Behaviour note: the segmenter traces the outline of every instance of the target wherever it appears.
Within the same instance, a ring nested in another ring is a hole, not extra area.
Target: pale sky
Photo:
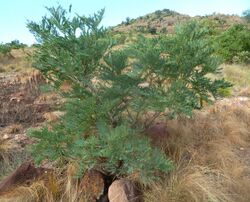
[[[214,12],[228,14],[236,14],[241,15],[243,11],[250,8],[250,0],[0,0],[0,42],[6,43],[16,39],[23,43],[30,44],[34,43],[35,39],[26,27],[27,20],[30,20],[38,22],[47,12],[45,7],[56,6],[60,3],[65,9],[72,3],[72,11],[77,13],[80,15],[89,15],[105,7],[105,13],[103,21],[103,26],[111,26],[119,24],[127,18],[125,17],[135,18],[157,10],[168,9],[184,14],[187,14],[193,16],[211,14]]]

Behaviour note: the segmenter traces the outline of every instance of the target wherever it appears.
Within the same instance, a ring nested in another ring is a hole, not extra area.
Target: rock
[[[145,88],[149,87],[150,84],[146,82],[138,84],[138,87],[141,88]]]
[[[6,140],[10,138],[7,134],[4,134],[3,139],[4,140]]]
[[[134,184],[130,181],[125,179],[121,179],[119,180],[115,180],[111,185],[108,190],[108,198],[110,202],[139,202],[139,193],[137,189]]]
[[[146,134],[150,139],[151,141],[154,146],[159,146],[159,147],[163,146],[166,141],[166,140],[169,136],[169,131],[168,133],[166,123],[157,123],[152,125],[146,130]]]
[[[88,170],[84,175],[80,183],[80,187],[82,190],[87,196],[91,202],[102,201],[99,199],[104,198],[105,192],[105,184],[104,175],[100,172],[96,170]]]
[[[0,182],[0,193],[2,193],[8,191],[18,185],[30,183],[31,181],[39,178],[42,177],[47,174],[49,170],[48,169],[39,167],[40,168],[36,168],[32,162],[26,162],[22,164],[15,170],[15,171]]]

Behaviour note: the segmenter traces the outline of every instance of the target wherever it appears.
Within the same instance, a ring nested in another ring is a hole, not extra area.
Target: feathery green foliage
[[[211,96],[217,97],[218,91],[231,85],[223,80],[211,80],[205,76],[209,73],[218,73],[218,60],[213,56],[213,52],[204,36],[206,31],[196,22],[191,22],[176,28],[176,34],[172,36],[163,36],[151,38],[139,37],[132,45],[118,49],[113,47],[117,44],[100,24],[103,14],[103,10],[92,16],[88,17],[78,15],[72,18],[68,17],[68,12],[59,6],[58,8],[47,8],[52,15],[43,18],[41,23],[29,22],[28,27],[41,44],[34,55],[34,66],[42,72],[51,83],[66,99],[64,108],[65,114],[59,122],[39,130],[31,132],[31,136],[39,139],[32,149],[38,163],[44,159],[54,160],[59,159],[73,160],[81,164],[82,169],[96,168],[110,174],[118,176],[137,174],[143,183],[149,182],[160,173],[168,173],[172,166],[170,161],[158,150],[151,147],[148,140],[140,134],[159,114],[164,114],[167,108],[172,117],[178,114],[191,115],[193,109],[199,107],[200,100],[209,100]],[[145,124],[140,122],[148,111],[155,111],[155,116]],[[69,91],[63,91],[61,87],[65,82],[70,86]]]
[[[49,80],[54,87],[59,91],[62,83],[66,81],[71,86],[71,92],[60,92],[67,100],[64,107],[66,114],[58,123],[52,125],[52,131],[45,127],[40,130],[32,131],[30,135],[40,140],[32,149],[34,155],[37,163],[44,159],[56,160],[57,159],[73,160],[79,162],[82,169],[88,169],[93,168],[98,169],[113,175],[125,175],[138,173],[142,182],[146,183],[154,178],[154,175],[158,172],[168,173],[172,165],[161,152],[156,149],[152,149],[148,140],[140,136],[138,130],[131,128],[123,117],[122,113],[128,106],[126,103],[132,93],[130,89],[135,89],[138,82],[127,76],[122,74],[122,71],[126,66],[127,55],[122,51],[112,52],[110,49],[113,43],[105,29],[99,26],[104,10],[90,17],[76,16],[71,19],[66,17],[67,11],[60,7],[47,9],[51,12],[51,17],[44,17],[41,23],[29,22],[28,26],[35,35],[41,44],[38,49],[34,57],[34,66],[42,72]],[[105,132],[100,128],[106,128]],[[80,33],[79,37],[76,33]],[[95,78],[98,82],[94,82]]]
[[[219,62],[216,56],[214,56],[214,51],[209,45],[208,39],[206,38],[208,30],[202,27],[195,21],[191,21],[176,27],[174,36],[163,36],[156,38],[146,38],[141,36],[136,44],[132,46],[131,57],[134,57],[133,70],[134,74],[138,74],[142,81],[140,82],[148,82],[149,86],[143,90],[144,92],[143,96],[144,98],[138,106],[144,106],[148,109],[161,112],[168,108],[172,115],[183,114],[190,116],[193,109],[198,108],[200,103],[199,100],[209,101],[211,97],[218,97],[218,89],[230,87],[229,83],[223,80],[211,80],[206,75],[210,73],[219,73]]]

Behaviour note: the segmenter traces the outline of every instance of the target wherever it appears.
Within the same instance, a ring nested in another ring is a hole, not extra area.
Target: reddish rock
[[[139,197],[139,193],[136,187],[131,181],[125,179],[121,179],[119,180],[115,180],[111,185],[109,188],[108,193],[108,198],[110,202],[138,202],[140,201]]]
[[[104,176],[101,172],[94,170],[90,170],[86,172],[80,183],[80,187],[85,194],[86,194],[89,199],[89,201],[93,202],[100,201],[101,197],[102,199],[104,194],[105,188],[105,183]]]
[[[22,164],[15,170],[15,171],[0,182],[0,193],[6,192],[7,191],[13,188],[18,185],[24,184],[28,184],[29,183],[33,180],[37,179],[43,176],[49,171],[48,169],[39,167],[40,168],[36,168],[32,162],[27,162]]]

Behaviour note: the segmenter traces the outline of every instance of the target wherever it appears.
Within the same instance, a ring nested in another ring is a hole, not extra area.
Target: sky
[[[102,24],[105,26],[113,26],[119,24],[127,18],[125,17],[135,18],[157,10],[168,9],[176,11],[183,14],[187,14],[191,16],[211,14],[214,12],[219,13],[241,15],[243,11],[250,8],[250,0],[0,0],[0,43],[6,43],[16,39],[23,43],[30,45],[35,43],[35,39],[26,27],[27,22],[28,20],[32,21],[39,22],[47,12],[46,7],[56,6],[59,4],[66,8],[68,8],[71,3],[72,5],[72,11],[81,15],[89,15],[103,8],[105,8],[104,18]]]

